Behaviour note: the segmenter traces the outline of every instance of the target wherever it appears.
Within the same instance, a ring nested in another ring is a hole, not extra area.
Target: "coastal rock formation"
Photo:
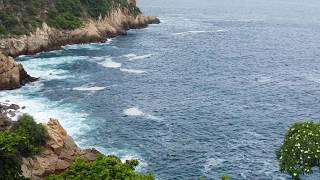
[[[87,162],[95,161],[99,152],[94,149],[87,149],[83,150],[78,147],[75,143],[73,139],[68,135],[66,131],[61,125],[58,120],[50,119],[46,125],[45,125],[48,132],[48,139],[40,154],[33,157],[26,158],[22,158],[22,163],[21,167],[24,177],[30,178],[34,180],[43,179],[47,176],[53,174],[57,174],[61,173],[71,166],[76,157],[78,157]],[[23,114],[19,111],[24,108],[19,106],[15,104],[5,103],[0,103],[0,131],[8,130],[17,126],[18,124],[17,117]]]
[[[107,37],[114,37],[120,35],[125,35],[128,30],[131,29],[145,28],[150,24],[156,24],[161,22],[157,17],[144,16],[143,14],[139,14],[136,16],[132,16],[127,9],[117,8],[112,10],[109,16],[105,18],[101,18],[98,20],[87,20],[82,27],[74,30],[61,30],[49,27],[47,24],[43,23],[42,27],[37,29],[28,35],[18,36],[0,39],[0,90],[19,88],[29,82],[32,82],[38,79],[29,76],[21,65],[16,63],[12,57],[16,57],[25,54],[34,54],[39,52],[60,49],[62,45],[96,42],[104,42]],[[128,0],[135,5],[135,0]]]
[[[125,9],[118,8],[113,10],[108,17],[97,20],[89,20],[80,28],[73,30],[60,30],[50,27],[44,23],[41,28],[37,28],[34,32],[29,35],[0,39],[0,52],[7,55],[14,57],[24,54],[33,54],[39,52],[52,50],[59,49],[64,45],[69,44],[74,44],[96,42],[101,42],[105,41],[107,37],[114,37],[120,35],[125,35],[129,29],[145,28],[150,24],[160,23],[159,19],[155,17],[145,16],[142,14],[135,16],[130,15],[129,11]]]
[[[33,82],[37,79],[30,76],[29,76],[22,66],[22,65],[15,62],[13,58],[4,55],[0,53],[0,90],[11,89],[19,88],[20,86],[25,84],[29,82]]]
[[[95,161],[99,152],[93,149],[81,150],[75,143],[73,139],[69,136],[65,130],[61,125],[58,120],[50,119],[46,125],[48,132],[49,138],[45,146],[43,151],[38,155],[32,158],[23,158],[21,168],[25,177],[33,179],[43,179],[47,176],[51,174],[58,174],[70,167],[75,158],[79,157],[85,161]]]

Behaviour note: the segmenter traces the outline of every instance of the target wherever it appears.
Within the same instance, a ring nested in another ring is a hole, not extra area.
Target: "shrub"
[[[300,175],[313,174],[312,167],[320,167],[320,124],[311,122],[305,122],[303,123],[296,123],[291,127],[289,129],[285,137],[284,142],[280,149],[276,151],[277,158],[280,164],[280,169],[282,172],[286,172],[291,175],[293,179],[299,179]]]
[[[22,178],[21,173],[22,175],[20,164],[19,153],[18,149],[22,146],[23,146],[25,138],[13,133],[7,132],[0,132],[0,179],[18,179]]]
[[[32,155],[39,153],[41,145],[45,145],[45,144],[48,137],[47,131],[43,125],[42,124],[38,124],[34,121],[32,117],[28,115],[24,115],[20,117],[18,122],[19,124],[18,128],[15,131],[15,133],[21,136],[26,138],[26,142],[28,142],[20,151],[23,155],[27,156]]]
[[[0,179],[24,179],[21,174],[22,174],[21,169],[21,157],[28,157],[37,153],[40,151],[40,146],[46,142],[47,137],[47,133],[46,129],[42,125],[35,123],[32,117],[27,115],[23,115],[23,116],[19,118],[19,122],[18,126],[14,129],[9,131],[0,132]]]
[[[92,162],[85,162],[78,158],[68,170],[61,175],[57,175],[51,176],[46,179],[51,180],[59,180],[70,179],[77,180],[86,179],[90,180],[101,179],[106,179],[129,180],[152,180],[155,178],[151,175],[139,174],[134,171],[136,166],[138,165],[138,160],[130,160],[122,163],[120,159],[115,156],[109,156],[99,155],[96,161]]]
[[[57,14],[59,14],[58,12],[53,10],[49,12],[49,18],[48,22],[49,26],[55,27],[61,29],[75,29],[80,27],[81,25],[82,24],[80,19],[69,12],[60,13],[60,15]]]

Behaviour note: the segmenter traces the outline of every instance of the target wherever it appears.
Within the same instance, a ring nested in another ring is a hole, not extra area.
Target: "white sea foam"
[[[107,68],[119,68],[123,65],[120,63],[112,61],[112,59],[113,58],[109,57],[107,58],[106,59],[106,60],[102,62],[99,62],[99,64]]]
[[[89,59],[88,58],[87,56],[59,56],[61,57],[41,58],[33,58],[26,61],[22,61],[19,63],[22,63],[24,67],[31,75],[35,77],[39,77],[42,79],[48,80],[57,79],[64,79],[68,78],[73,77],[73,75],[68,73],[66,70],[59,69],[58,65],[72,63],[76,61]]]
[[[23,95],[24,93],[28,94],[29,93],[27,88],[23,88],[18,90],[12,91],[4,91],[0,92],[0,102],[5,102],[6,100],[10,100],[9,104],[10,103],[18,104],[21,107],[25,106],[25,109],[18,110],[22,113],[28,113],[32,115],[36,121],[42,123],[46,123],[50,118],[54,118],[58,119],[63,126],[68,132],[72,136],[76,139],[80,135],[86,132],[90,128],[83,122],[89,114],[79,112],[78,107],[72,104],[65,104],[58,101],[51,101],[46,98],[40,97],[31,97],[27,95]]]
[[[143,70],[130,69],[122,68],[121,69],[120,67],[120,71],[131,73],[136,74],[142,74],[147,72]]]
[[[146,114],[137,107],[130,107],[132,108],[127,108],[129,109],[124,110],[124,114],[128,116],[143,116]]]
[[[148,114],[147,113],[146,118],[149,119],[157,121],[161,121],[163,120],[159,117]]]
[[[204,166],[204,170],[206,173],[209,172],[214,168],[218,166],[224,162],[225,161],[221,159],[209,158],[205,164]]]
[[[72,88],[72,90],[81,91],[100,91],[106,89],[106,87],[92,86],[93,87],[85,86],[82,86],[78,87]]]
[[[135,54],[131,53],[123,56],[129,59],[128,60],[132,61],[135,60],[139,60],[149,58],[153,55],[151,54],[141,55],[139,56]]]
[[[143,118],[152,120],[157,121],[161,121],[163,120],[159,117],[152,115],[148,113],[143,112],[142,110],[137,107],[130,107],[132,108],[125,109],[123,112],[124,114],[128,116],[143,117]]]
[[[209,33],[215,33],[224,32],[227,30],[221,29],[220,30],[206,31],[198,31],[192,30],[194,31],[189,31],[177,33],[173,33],[173,35],[187,35],[194,34]]]

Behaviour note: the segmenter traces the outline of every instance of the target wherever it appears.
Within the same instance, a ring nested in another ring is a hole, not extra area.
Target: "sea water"
[[[123,161],[127,159],[140,159],[139,172],[153,172],[157,178],[166,180],[177,179],[218,179],[223,175],[228,175],[234,179],[288,179],[287,175],[280,173],[275,153],[281,144],[287,128],[294,122],[305,120],[320,120],[320,2],[315,0],[197,0],[139,0],[140,8],[148,15],[158,15],[163,23],[140,30],[130,30],[127,36],[118,37],[101,44],[67,45],[62,50],[19,57],[18,60],[32,76],[41,77],[39,81],[17,90],[0,92],[0,101],[9,100],[27,108],[22,111],[32,114],[38,122],[45,122],[50,118],[57,118],[74,138],[78,145],[84,148],[93,147],[106,154],[118,155]],[[320,173],[316,173],[308,179],[317,179]]]

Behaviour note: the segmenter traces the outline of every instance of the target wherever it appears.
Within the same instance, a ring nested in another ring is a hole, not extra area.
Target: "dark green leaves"
[[[26,157],[34,155],[40,151],[40,146],[46,143],[47,136],[47,132],[43,125],[35,123],[32,117],[27,115],[23,115],[19,120],[19,124],[17,128],[13,130],[9,131],[0,132],[0,179],[23,179],[20,165],[21,161],[21,157]]]

